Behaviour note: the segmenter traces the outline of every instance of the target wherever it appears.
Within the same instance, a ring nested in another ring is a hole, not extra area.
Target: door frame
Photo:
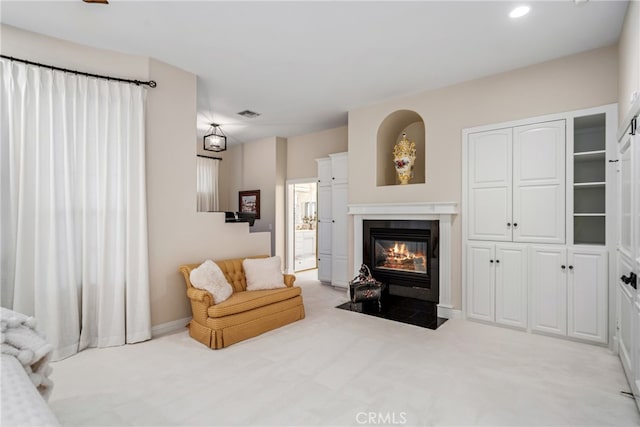
[[[303,178],[286,180],[286,223],[285,227],[286,231],[285,237],[286,241],[286,252],[285,269],[287,274],[294,274],[295,270],[295,237],[294,204],[294,195],[295,185],[302,184],[318,183],[319,181],[317,177],[312,177],[310,178]]]

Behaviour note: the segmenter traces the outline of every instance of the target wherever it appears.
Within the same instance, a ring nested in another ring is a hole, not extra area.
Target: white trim
[[[440,259],[439,274],[439,293],[438,316],[446,318],[462,318],[461,310],[454,310],[451,300],[451,293],[452,223],[452,216],[457,214],[457,202],[428,202],[426,203],[398,203],[376,204],[349,204],[349,214],[353,216],[354,243],[353,248],[353,271],[358,271],[362,263],[363,253],[362,243],[363,235],[363,220],[383,220],[394,219],[401,220],[439,220],[439,228]]]
[[[156,338],[163,335],[180,330],[187,327],[188,323],[191,321],[192,317],[190,315],[189,317],[183,318],[153,326],[151,330],[152,334],[152,338]]]

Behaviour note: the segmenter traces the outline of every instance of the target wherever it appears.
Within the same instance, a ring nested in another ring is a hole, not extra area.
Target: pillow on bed
[[[281,269],[281,260],[279,256],[275,256],[270,258],[252,259],[247,259],[243,260],[243,267],[245,274],[247,285],[247,291],[254,290],[261,290],[282,288],[286,287]]]
[[[197,288],[208,291],[214,297],[214,304],[220,303],[228,299],[233,294],[233,289],[226,279],[223,273],[217,264],[210,260],[205,260],[201,265],[190,272],[190,280],[192,285]]]

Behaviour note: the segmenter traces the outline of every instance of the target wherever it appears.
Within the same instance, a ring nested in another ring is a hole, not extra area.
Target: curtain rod
[[[0,57],[10,60],[40,67],[47,68],[53,70],[71,73],[78,75],[122,82],[131,83],[138,85],[146,85],[152,88],[156,88],[157,84],[154,80],[144,81],[134,80],[102,75],[95,74],[74,70],[63,68],[45,64],[30,61],[5,55],[0,55]]]
[[[197,157],[205,158],[210,159],[218,160],[222,161],[224,159],[220,157],[213,157],[201,155],[198,154]]]

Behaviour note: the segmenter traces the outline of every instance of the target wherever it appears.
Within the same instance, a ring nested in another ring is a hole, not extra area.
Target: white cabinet
[[[318,179],[318,219],[317,223],[318,237],[318,279],[323,282],[331,282],[331,271],[332,219],[332,195],[331,186],[332,178],[330,157],[329,158],[317,159]]]
[[[467,317],[522,328],[527,328],[527,267],[526,246],[514,244],[496,244],[484,242],[470,242],[467,247]]]
[[[530,275],[529,284],[531,291],[532,330],[600,343],[607,343],[607,317],[608,313],[607,282],[607,251],[603,249],[566,249],[560,246],[532,246],[530,257]]]
[[[334,286],[343,287],[348,287],[348,235],[347,231],[348,207],[348,160],[347,153],[330,154],[328,158],[317,159],[318,173],[318,249],[319,256],[318,263],[318,277],[320,281],[329,283]]]
[[[552,243],[565,243],[565,120],[514,127],[514,133],[513,161],[513,240],[519,242]]]
[[[532,330],[559,335],[566,335],[567,329],[566,315],[567,311],[566,255],[566,250],[561,247],[533,247],[530,256],[530,272],[531,316]]]
[[[565,119],[549,122],[471,133],[468,138],[469,194],[469,239],[543,243],[564,243],[565,235]]]
[[[511,223],[512,213],[512,128],[474,133],[470,134],[468,140],[469,196],[469,239],[504,241],[512,241]]]
[[[607,252],[603,250],[579,249],[581,250],[568,250],[568,287],[567,292],[568,306],[568,336],[585,340],[601,343],[607,343],[608,307],[608,271]]]
[[[617,121],[617,105],[604,106],[463,130],[463,207],[462,211],[463,255],[463,311],[468,318],[597,343],[607,343],[610,332],[609,306],[614,294],[608,284],[615,278],[608,265],[615,265],[614,239],[616,218],[615,163],[610,161],[615,155],[615,128]],[[638,218],[629,208],[640,202],[630,201],[623,208],[629,218]],[[640,233],[629,225],[623,225],[625,236]],[[632,248],[631,238],[627,237],[624,246]],[[638,190],[626,189],[628,195]]]

